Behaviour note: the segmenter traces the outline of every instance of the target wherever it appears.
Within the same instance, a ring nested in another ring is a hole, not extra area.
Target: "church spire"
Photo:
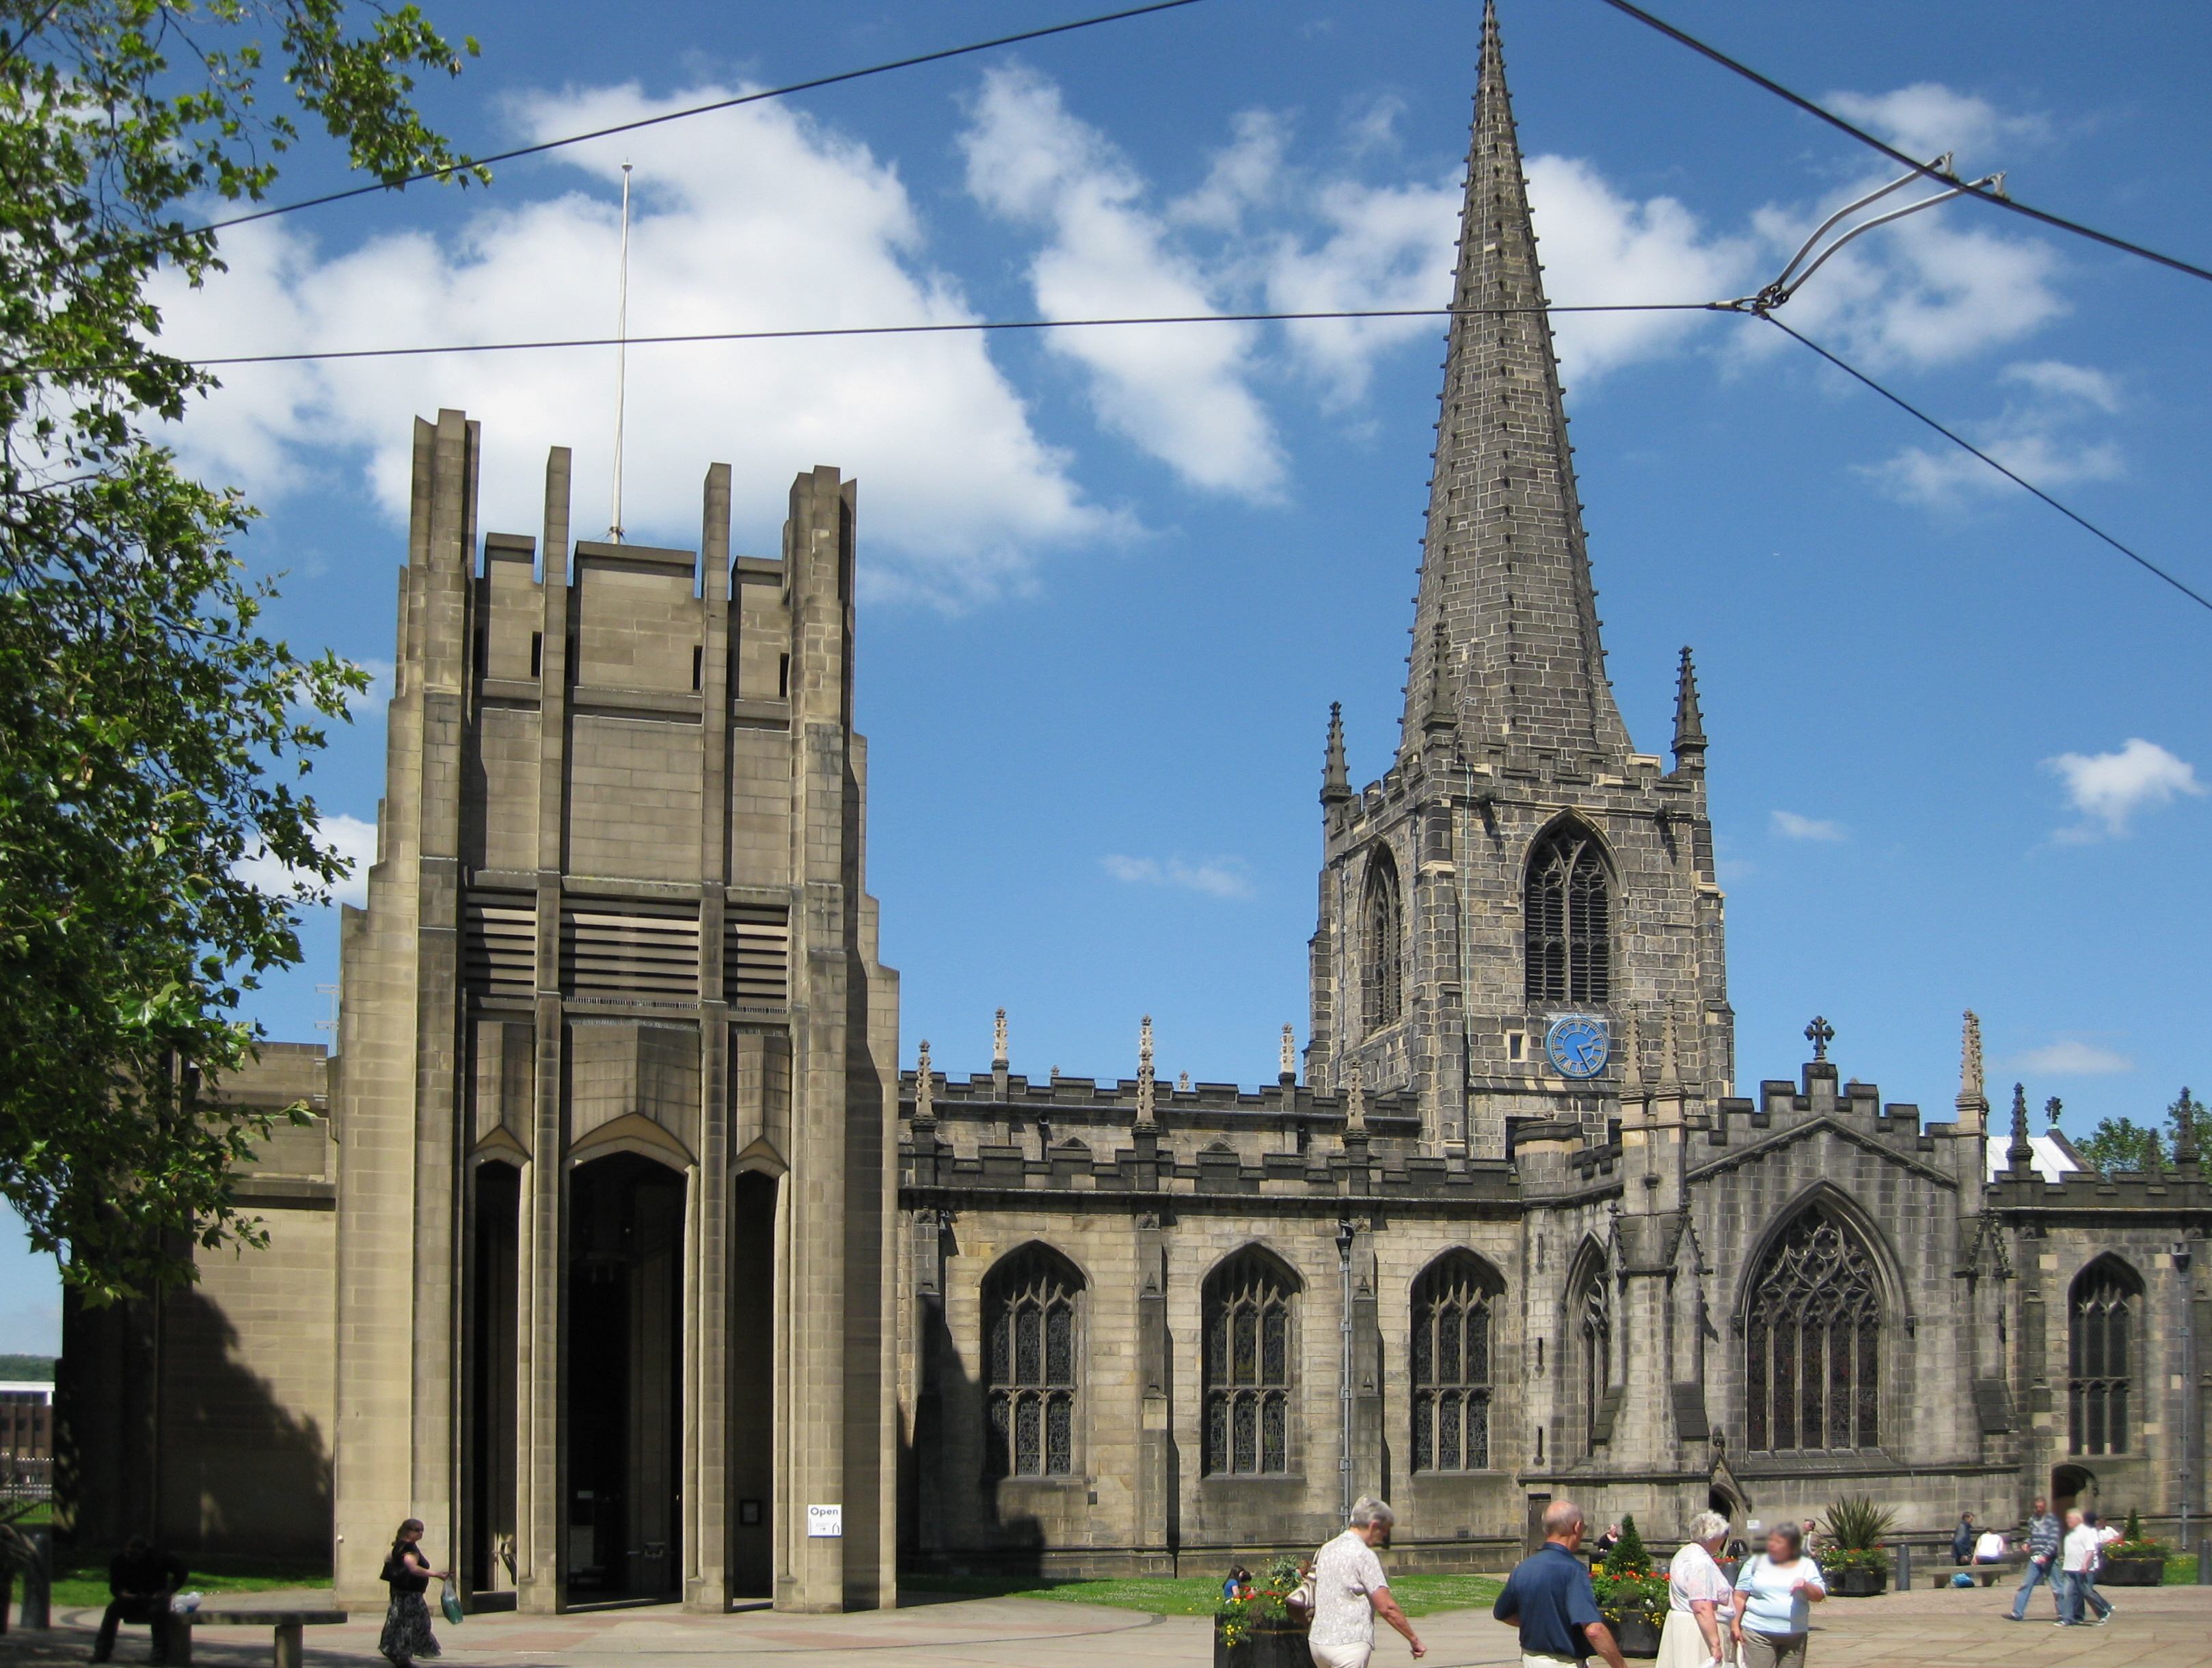
[[[1673,748],[1678,769],[1702,769],[1708,741],[1702,726],[1701,710],[1691,648],[1685,646],[1680,651]]]
[[[1486,4],[1446,368],[1404,725],[1404,747],[1415,748],[1427,726],[1437,654],[1462,657],[1455,702],[1463,744],[1470,752],[1554,750],[1585,764],[1631,751],[1605,671],[1557,369],[1493,3]]]
[[[1325,751],[1324,777],[1321,797],[1325,807],[1348,801],[1352,797],[1348,778],[1340,703],[1332,703]]]

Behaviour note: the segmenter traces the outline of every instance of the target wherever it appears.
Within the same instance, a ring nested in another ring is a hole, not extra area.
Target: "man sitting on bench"
[[[151,1633],[151,1661],[158,1665],[170,1660],[173,1625],[171,1620],[171,1602],[188,1578],[185,1565],[173,1555],[155,1548],[144,1535],[133,1535],[110,1564],[110,1584],[112,1598],[105,1611],[91,1659],[95,1663],[106,1662],[112,1656],[119,1622],[149,1624]]]

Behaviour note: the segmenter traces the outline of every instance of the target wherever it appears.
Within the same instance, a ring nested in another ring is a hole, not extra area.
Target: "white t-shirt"
[[[1978,1561],[1996,1561],[2002,1559],[2005,1551],[2005,1541],[2002,1534],[1994,1531],[1985,1531],[1977,1539],[1972,1555]]]
[[[2098,1541],[2100,1547],[2122,1538],[2123,1531],[2108,1524],[2100,1527],[2098,1531]]]
[[[2062,1568],[2067,1573],[2079,1573],[2094,1568],[2102,1541],[2099,1529],[2085,1524],[2073,1528],[2066,1533],[2062,1548]]]
[[[1312,1644],[1328,1646],[1372,1646],[1375,1612],[1369,1595],[1387,1586],[1387,1580],[1375,1550],[1357,1533],[1349,1530],[1320,1549],[1314,1566],[1316,1606],[1309,1638]]]

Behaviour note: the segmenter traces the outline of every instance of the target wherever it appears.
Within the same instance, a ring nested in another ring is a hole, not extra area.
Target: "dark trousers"
[[[93,1660],[106,1661],[112,1653],[118,1625],[125,1622],[149,1625],[151,1632],[151,1660],[164,1663],[170,1655],[172,1622],[167,1595],[155,1597],[124,1596],[114,1598],[106,1609],[94,1649]]]

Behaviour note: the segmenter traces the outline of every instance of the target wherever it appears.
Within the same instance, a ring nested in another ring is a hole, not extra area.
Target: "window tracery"
[[[1217,1269],[1205,1290],[1206,1414],[1205,1467],[1209,1475],[1267,1475],[1289,1470],[1288,1409],[1291,1380],[1292,1289],[1281,1269],[1265,1255],[1247,1251]]]
[[[1747,1447],[1759,1452],[1848,1450],[1878,1446],[1881,1297],[1875,1263],[1853,1231],[1825,1206],[1804,1209],[1768,1250],[1752,1286],[1746,1319]]]
[[[987,1470],[994,1477],[1063,1476],[1073,1474],[1075,1406],[1078,1391],[1076,1359],[1077,1302],[1081,1280],[1065,1261],[1042,1247],[1031,1247],[994,1269],[986,1288],[988,1408]]]

